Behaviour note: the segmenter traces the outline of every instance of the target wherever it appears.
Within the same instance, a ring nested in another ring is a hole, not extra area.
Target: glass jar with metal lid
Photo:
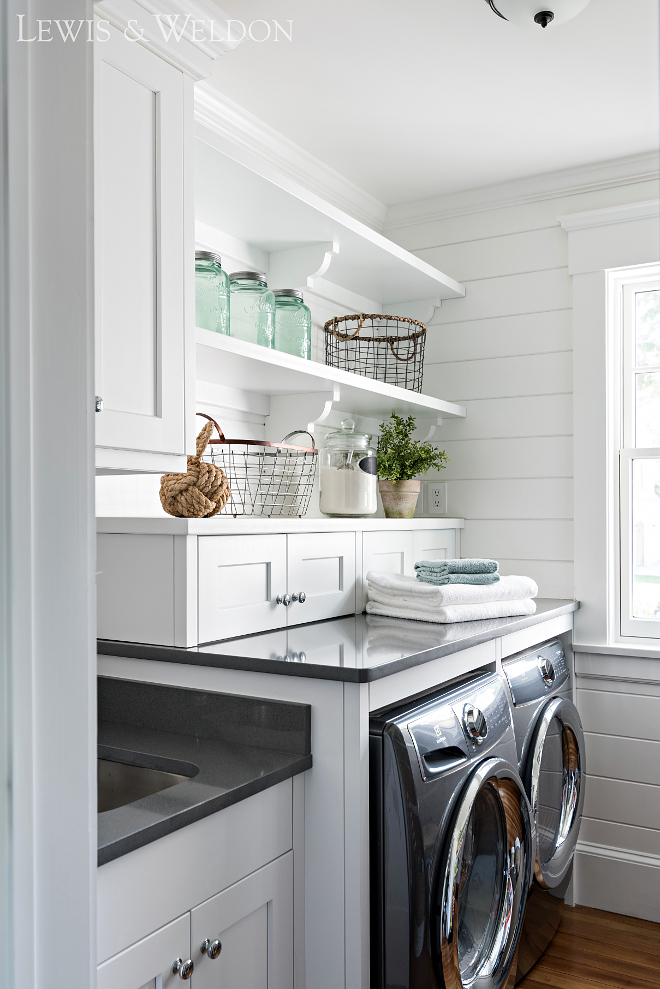
[[[273,293],[268,287],[265,274],[253,271],[241,271],[230,274],[230,336],[269,348],[273,348],[275,305],[275,299]]]
[[[229,279],[227,273],[221,268],[221,257],[213,252],[201,250],[195,252],[195,306],[196,326],[227,335],[229,331]]]
[[[329,433],[319,456],[320,470],[320,509],[323,514],[333,517],[363,517],[373,515],[377,510],[377,477],[376,450],[371,443],[371,434],[355,433],[355,422],[347,418],[341,425],[341,430]]]
[[[302,291],[293,289],[283,289],[274,291],[275,301],[275,330],[274,345],[275,349],[306,359],[311,359],[311,313],[308,307],[304,304]]]

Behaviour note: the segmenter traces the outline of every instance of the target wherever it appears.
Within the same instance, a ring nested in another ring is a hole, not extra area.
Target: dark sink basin
[[[144,797],[174,786],[191,778],[197,774],[198,768],[188,763],[175,764],[167,767],[183,769],[179,773],[137,764],[140,758],[137,754],[127,753],[128,762],[123,762],[116,758],[98,758],[98,813],[109,811],[131,803]]]

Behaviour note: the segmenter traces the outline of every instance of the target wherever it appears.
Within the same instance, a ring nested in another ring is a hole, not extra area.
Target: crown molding
[[[560,216],[558,220],[564,230],[571,232],[577,230],[597,227],[645,219],[657,219],[660,215],[660,199],[656,199],[642,202]]]
[[[525,204],[625,185],[660,179],[660,153],[652,152],[644,154],[532,176],[480,188],[389,207],[383,227],[384,231],[425,222],[431,222],[461,215]]]
[[[122,31],[131,32],[131,39],[146,46],[197,81],[208,77],[211,73],[214,60],[221,55],[236,48],[240,42],[229,40],[228,16],[211,0],[95,0],[95,13]],[[142,35],[136,38],[137,28]],[[203,26],[195,31],[195,24]]]
[[[283,175],[308,189],[373,229],[380,231],[386,215],[385,205],[255,116],[220,93],[208,82],[199,82],[195,87],[195,120],[232,144],[256,156]]]

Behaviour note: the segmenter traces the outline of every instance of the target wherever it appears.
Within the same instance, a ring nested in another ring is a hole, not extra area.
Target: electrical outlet
[[[442,515],[447,514],[447,482],[427,482],[427,511],[429,515]]]

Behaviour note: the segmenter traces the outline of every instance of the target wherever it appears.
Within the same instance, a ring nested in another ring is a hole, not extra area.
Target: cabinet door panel
[[[186,914],[101,964],[97,970],[97,989],[174,989],[181,981],[176,973],[172,973],[172,965],[175,959],[180,958],[186,961],[190,956],[190,913]]]
[[[373,531],[363,533],[363,569],[365,577],[367,572],[371,570],[381,570],[389,573],[414,574],[414,544],[413,533],[408,531]]]
[[[191,935],[195,968],[193,979],[194,989],[292,989],[293,979],[293,856],[290,852],[194,909],[191,915]],[[221,941],[222,949],[217,959],[211,959],[200,950],[205,939]]]
[[[288,580],[287,585],[289,594],[304,592],[306,596],[305,603],[293,602],[288,608],[287,620],[290,625],[355,613],[355,534],[351,532],[339,533],[318,533],[292,534],[288,536]]]
[[[276,596],[286,594],[286,536],[281,534],[237,536],[203,536],[198,538],[199,570],[199,642],[207,642],[286,625],[286,608],[276,604]]]
[[[456,529],[430,529],[428,530],[415,530],[414,535],[414,563],[424,559],[435,560],[452,559],[456,557]]]
[[[96,393],[104,399],[104,410],[96,416],[97,446],[182,455],[185,451],[184,430],[184,180],[183,169],[184,85],[182,73],[136,42],[129,41],[112,27],[109,41],[95,45],[95,241],[96,285]]]

